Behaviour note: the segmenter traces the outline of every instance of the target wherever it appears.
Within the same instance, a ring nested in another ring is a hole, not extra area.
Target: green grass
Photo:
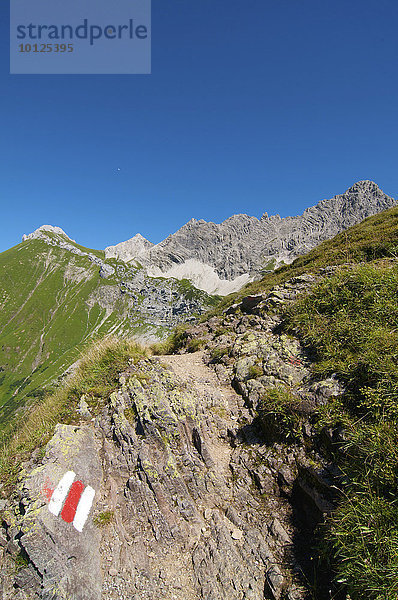
[[[334,459],[339,465],[344,475],[341,501],[338,509],[329,521],[328,548],[340,581],[346,585],[352,599],[396,600],[398,591],[398,337],[398,265],[378,261],[342,269],[323,281],[309,295],[295,303],[285,311],[284,330],[298,335],[313,353],[315,362],[314,371],[320,378],[336,373],[339,379],[345,383],[346,393],[319,410],[315,417],[320,431],[324,428],[338,428],[344,432],[344,441],[334,448]],[[288,409],[288,418],[295,414]]]
[[[102,528],[108,525],[113,521],[114,517],[114,512],[111,510],[105,510],[94,517],[93,521],[96,526],[100,528]]]
[[[232,346],[218,346],[216,347],[211,349],[210,352],[211,361],[214,363],[221,362],[221,360],[224,356],[229,355],[232,349]],[[216,336],[217,332],[215,332]]]
[[[288,332],[298,332],[316,355],[317,362],[315,369],[321,376],[328,376],[334,372],[345,383],[349,391],[350,407],[361,415],[367,414],[370,408],[376,418],[398,417],[398,395],[397,391],[398,377],[398,303],[397,299],[398,279],[398,266],[370,264],[347,270],[341,270],[333,276],[322,281],[309,296],[297,302],[285,313]]]
[[[173,331],[167,339],[161,342],[153,344],[151,347],[152,350],[155,355],[165,355],[172,354],[178,351],[178,350],[187,346],[189,339],[187,333],[187,325],[178,325]]]
[[[300,409],[300,400],[293,395],[288,387],[276,387],[274,388],[268,388],[266,392],[259,402],[258,411],[259,420],[264,436],[268,443],[276,442],[289,443],[301,440],[302,416]]]

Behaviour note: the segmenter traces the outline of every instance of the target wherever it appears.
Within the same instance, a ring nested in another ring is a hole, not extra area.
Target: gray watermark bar
[[[10,0],[10,74],[151,74],[151,0]]]

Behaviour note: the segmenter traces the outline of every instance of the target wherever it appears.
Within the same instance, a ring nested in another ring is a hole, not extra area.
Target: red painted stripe
[[[75,481],[72,485],[70,489],[69,493],[66,499],[61,515],[62,519],[70,524],[72,522],[75,516],[76,510],[82,493],[84,489],[84,484],[80,481]]]

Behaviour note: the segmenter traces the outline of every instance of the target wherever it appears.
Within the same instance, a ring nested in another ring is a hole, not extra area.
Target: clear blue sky
[[[0,105],[1,132],[0,157],[1,226],[0,251],[20,242],[21,236],[44,224],[58,225],[83,245],[99,248],[125,240],[138,232],[157,243],[193,217],[220,222],[232,214],[245,213],[260,217],[263,212],[295,215],[324,198],[341,193],[359,179],[372,179],[391,196],[398,197],[398,2],[390,0],[152,0],[152,75],[9,76],[8,25],[8,2],[1,4]]]

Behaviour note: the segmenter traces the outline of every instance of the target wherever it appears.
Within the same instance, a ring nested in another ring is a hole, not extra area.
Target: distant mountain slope
[[[122,336],[135,335],[141,339],[161,337],[170,327],[199,314],[214,302],[208,295],[193,288],[189,282],[149,278],[142,269],[129,267],[117,260],[105,260],[103,251],[90,250],[75,243],[59,228],[46,226],[25,237],[22,243],[0,255],[0,424],[8,420],[18,405],[43,393],[42,388],[46,388],[76,360],[84,345],[93,338],[112,333]]]
[[[261,219],[242,214],[233,216],[220,224],[193,219],[176,232],[157,245],[145,248],[140,244],[138,257],[136,245],[131,243],[132,252],[128,251],[128,241],[105,250],[107,256],[117,256],[125,261],[137,259],[146,267],[150,275],[191,279],[195,286],[210,293],[226,294],[237,290],[250,280],[257,277],[265,270],[270,270],[283,263],[290,263],[298,256],[306,253],[318,244],[370,216],[396,205],[396,200],[388,196],[373,182],[365,180],[357,183],[344,193],[307,209],[299,216],[282,218],[278,215],[268,217],[266,212]]]

